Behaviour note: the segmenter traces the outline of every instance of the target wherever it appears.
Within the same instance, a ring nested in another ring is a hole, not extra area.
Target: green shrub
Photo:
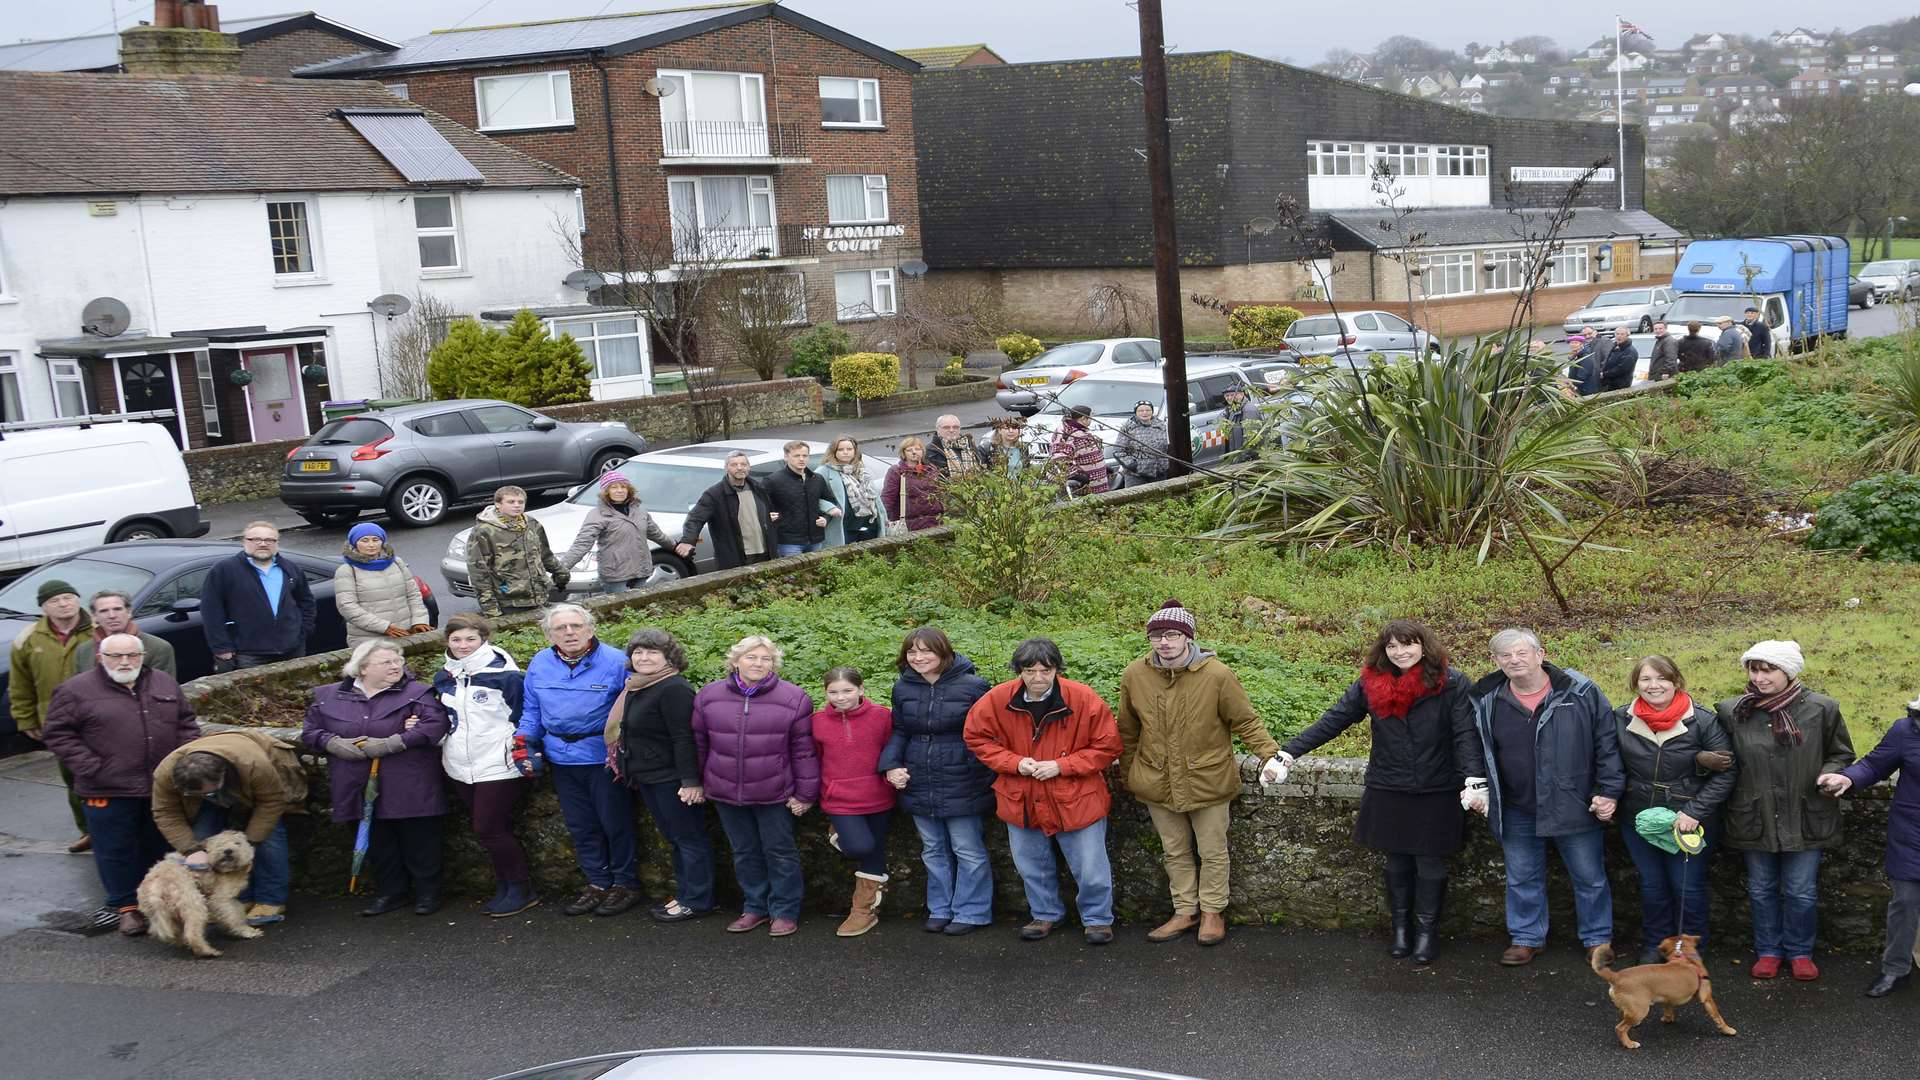
[[[1877,467],[1910,472],[1920,470],[1920,333],[1911,330],[1899,335],[1901,347],[1892,357],[1890,368],[1884,379],[1860,395],[1863,410],[1873,425],[1873,436],[1864,448],[1868,457]]]
[[[469,317],[452,322],[446,338],[434,348],[427,365],[428,386],[437,398],[491,397],[532,408],[583,401],[590,399],[592,366],[571,336],[550,337],[544,320],[523,308],[503,331],[487,328]]]
[[[428,387],[434,398],[441,400],[491,396],[491,386],[488,382],[496,368],[500,336],[469,316],[452,320],[444,338],[432,348],[426,368]]]
[[[1014,364],[1023,363],[1045,351],[1041,342],[1030,336],[1015,332],[1000,337],[995,340],[996,348]]]
[[[1229,315],[1227,329],[1229,343],[1234,349],[1275,348],[1283,344],[1285,334],[1294,322],[1301,318],[1303,313],[1291,306],[1275,305],[1252,305],[1235,308]]]
[[[792,359],[785,369],[785,374],[790,377],[811,377],[823,383],[829,382],[832,361],[853,351],[851,337],[844,329],[832,324],[820,324],[794,338],[790,344]]]
[[[836,357],[831,363],[830,374],[832,387],[843,396],[862,401],[886,397],[898,392],[900,388],[900,357],[892,354],[861,352]]]
[[[1821,506],[1808,545],[1814,548],[1854,551],[1868,558],[1920,561],[1920,476],[1908,473],[1886,473],[1858,481],[1831,497]]]
[[[1080,531],[1072,525],[1073,505],[1059,500],[1059,484],[1048,477],[1046,470],[1028,469],[1012,476],[1000,469],[985,469],[950,479],[942,486],[943,521],[955,527],[949,554],[936,564],[961,602],[982,605],[1014,602],[1025,604],[1042,600],[1071,576],[1077,561],[1062,557],[1071,537]]]

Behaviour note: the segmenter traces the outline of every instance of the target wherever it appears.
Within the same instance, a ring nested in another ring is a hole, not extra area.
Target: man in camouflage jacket
[[[545,603],[551,590],[564,590],[571,578],[551,551],[542,525],[525,514],[526,494],[520,487],[508,486],[496,491],[494,504],[482,512],[468,542],[468,574],[482,614],[492,617],[537,609]]]

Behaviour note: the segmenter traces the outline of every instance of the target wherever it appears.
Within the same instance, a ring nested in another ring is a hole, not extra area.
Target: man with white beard
[[[125,633],[107,636],[97,644],[98,666],[63,682],[55,691],[42,730],[43,742],[74,775],[73,791],[82,800],[98,872],[107,897],[97,921],[104,923],[111,912],[122,935],[137,936],[146,932],[146,924],[137,907],[136,891],[147,870],[171,849],[155,826],[151,810],[151,777],[163,758],[180,746],[200,737],[200,729],[174,677],[147,664],[141,637]]]

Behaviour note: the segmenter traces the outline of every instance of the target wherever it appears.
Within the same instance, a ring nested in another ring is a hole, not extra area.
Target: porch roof
[[[84,336],[69,338],[43,340],[37,343],[37,355],[48,358],[99,359],[108,357],[186,352],[204,348],[209,344],[206,337],[140,334],[117,337]]]

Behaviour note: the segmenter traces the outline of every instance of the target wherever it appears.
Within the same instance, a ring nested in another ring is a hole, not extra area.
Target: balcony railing
[[[684,262],[727,262],[815,256],[820,253],[820,241],[806,238],[802,227],[795,224],[755,227],[715,227],[699,230],[676,226],[674,230],[675,259]]]
[[[771,159],[804,157],[804,147],[801,129],[791,125],[736,121],[665,121],[663,125],[663,156],[669,159],[684,158]]]

